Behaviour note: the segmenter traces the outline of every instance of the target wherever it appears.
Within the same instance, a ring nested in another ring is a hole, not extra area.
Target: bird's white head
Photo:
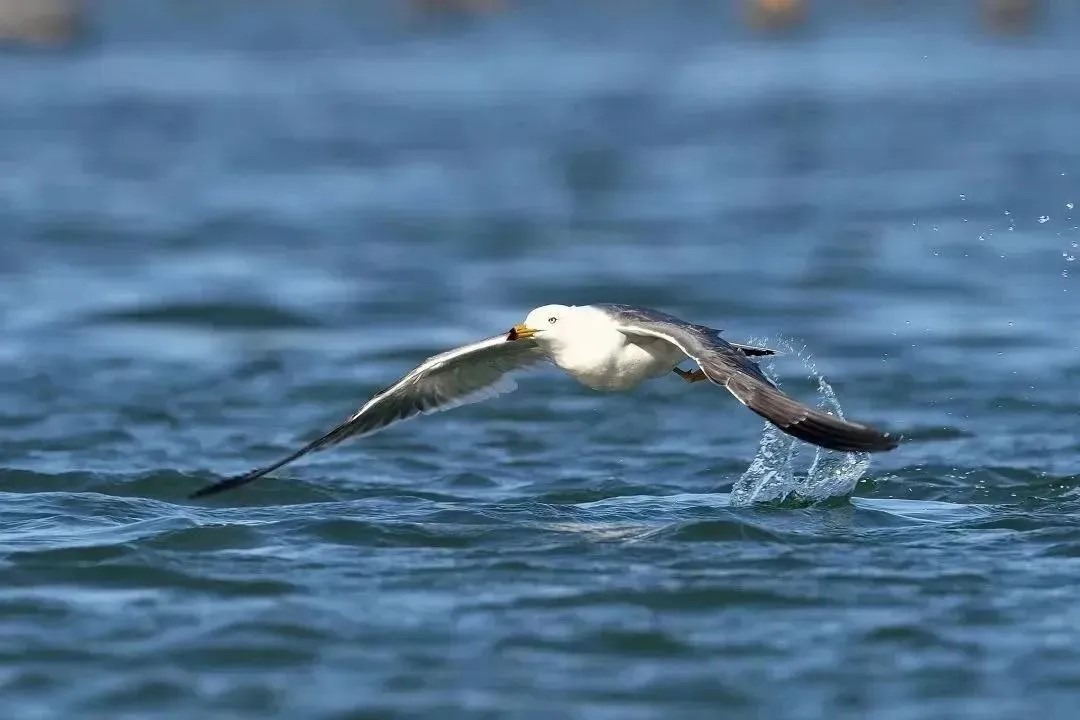
[[[526,317],[523,323],[516,325],[510,332],[508,340],[535,339],[539,342],[546,342],[554,340],[559,336],[565,333],[567,329],[573,322],[575,308],[563,305],[552,304],[539,307],[531,311]]]
[[[508,336],[508,340],[533,339],[543,347],[557,356],[573,346],[596,337],[604,318],[603,314],[588,306],[545,305],[532,310],[521,324],[514,326]]]

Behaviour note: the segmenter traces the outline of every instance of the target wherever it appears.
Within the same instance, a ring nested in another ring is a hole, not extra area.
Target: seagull
[[[250,483],[311,452],[323,450],[348,438],[366,436],[406,419],[488,399],[516,389],[511,373],[549,361],[591,389],[610,392],[630,390],[645,381],[674,373],[690,384],[706,380],[727,390],[745,406],[791,436],[826,449],[848,452],[880,452],[895,449],[899,440],[895,435],[810,408],[783,393],[764,375],[753,358],[774,355],[775,350],[751,345],[729,343],[720,337],[720,331],[644,307],[607,303],[577,306],[547,305],[532,310],[523,322],[504,333],[430,357],[391,386],[379,392],[335,428],[278,461],[203,487],[191,495],[191,499],[206,497]],[[698,367],[687,371],[678,366],[689,357]]]

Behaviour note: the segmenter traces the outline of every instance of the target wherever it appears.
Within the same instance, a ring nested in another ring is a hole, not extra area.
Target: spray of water
[[[869,467],[871,457],[865,453],[842,453],[826,451],[804,445],[767,423],[756,456],[731,490],[731,505],[792,502],[798,504],[820,502],[830,498],[850,495]],[[785,353],[785,357],[795,357],[801,361],[808,377],[816,379],[818,387],[818,406],[842,418],[843,414],[833,389],[817,369],[805,347],[796,347],[788,340],[782,339],[771,344]],[[796,461],[801,449],[812,449],[813,455],[805,471],[800,471]],[[761,367],[775,381],[772,362]]]
[[[1071,241],[1068,248],[1062,251],[1061,255],[1064,261],[1065,265],[1061,272],[1062,277],[1068,279],[1070,276],[1070,271],[1076,267],[1071,264],[1077,262],[1078,255],[1080,255],[1080,242],[1076,241]],[[1069,202],[1065,204],[1066,214],[1065,218],[1067,222],[1073,222],[1072,212],[1075,206],[1073,202]],[[1080,229],[1075,223],[1072,227],[1073,232]],[[1058,237],[1062,238],[1062,233],[1058,232]]]

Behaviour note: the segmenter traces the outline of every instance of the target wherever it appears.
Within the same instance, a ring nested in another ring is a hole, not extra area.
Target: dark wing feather
[[[369,435],[395,423],[418,415],[436,412],[485,399],[511,391],[517,386],[507,374],[542,361],[546,358],[533,340],[508,341],[505,333],[431,357],[393,385],[375,395],[356,412],[335,428],[289,455],[273,463],[204,487],[191,495],[192,499],[208,496],[249,483],[307,454],[333,445],[349,437]]]
[[[601,305],[621,323],[620,331],[629,336],[659,337],[671,342],[697,363],[710,381],[724,387],[742,403],[786,433],[806,442],[832,450],[855,452],[879,452],[894,449],[898,444],[898,437],[863,424],[848,421],[804,405],[780,391],[746,355],[743,349],[732,345],[719,337],[719,331],[704,326],[689,324],[665,314],[633,306]]]
[[[758,346],[734,343],[731,343],[732,346],[747,356],[756,357],[778,355],[777,351],[772,349]]]

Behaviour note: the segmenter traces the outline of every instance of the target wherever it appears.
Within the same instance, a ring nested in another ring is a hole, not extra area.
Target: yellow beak
[[[530,338],[536,334],[536,330],[528,327],[524,324],[517,324],[509,332],[507,338],[508,341],[512,341]]]

